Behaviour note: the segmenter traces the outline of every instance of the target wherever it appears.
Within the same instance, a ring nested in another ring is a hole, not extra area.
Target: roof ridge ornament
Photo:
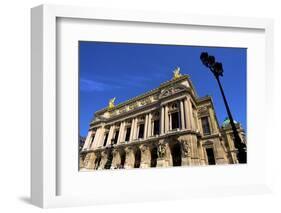
[[[116,100],[116,97],[113,98],[109,100],[108,109],[111,109],[115,107],[114,101]]]
[[[173,72],[173,80],[176,79],[180,78],[182,75],[180,72],[180,67],[176,67],[176,68]]]

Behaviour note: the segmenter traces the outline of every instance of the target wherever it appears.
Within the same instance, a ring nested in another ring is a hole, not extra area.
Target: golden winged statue
[[[174,75],[173,73],[173,79],[176,79],[182,76],[180,72],[180,68],[178,67],[173,71]]]
[[[113,98],[109,100],[108,108],[111,109],[115,107],[114,100],[115,102],[116,97]]]

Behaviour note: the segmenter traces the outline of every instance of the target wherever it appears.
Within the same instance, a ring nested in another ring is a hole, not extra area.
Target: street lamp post
[[[241,140],[237,131],[237,129],[234,123],[232,115],[228,104],[219,78],[221,76],[223,76],[223,70],[222,63],[216,62],[214,56],[210,56],[207,52],[202,52],[200,58],[202,62],[206,67],[210,69],[210,70],[214,75],[218,83],[224,102],[230,122],[232,128],[234,139],[234,143],[235,147],[238,151],[237,156],[239,163],[246,163],[247,161],[246,146]]]

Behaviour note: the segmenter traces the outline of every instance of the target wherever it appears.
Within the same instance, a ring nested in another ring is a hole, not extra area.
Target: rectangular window
[[[114,140],[114,144],[117,144],[118,139],[119,135],[119,131],[118,129],[115,133]]]
[[[203,117],[201,118],[202,124],[203,134],[206,135],[210,135],[211,134],[210,129],[210,127],[208,117]]]
[[[144,124],[140,124],[139,127],[139,131],[138,138],[143,138],[144,136]]]
[[[131,127],[129,127],[126,129],[126,133],[125,140],[126,142],[130,140]]]
[[[172,129],[176,129],[179,128],[179,119],[178,112],[175,112],[171,114],[172,124]]]
[[[206,151],[208,159],[208,164],[211,165],[215,165],[216,163],[215,164],[215,159],[214,155],[213,148],[206,148]]]
[[[106,146],[106,144],[108,137],[108,133],[106,133],[104,139],[103,146]]]
[[[153,127],[153,135],[159,135],[159,120],[154,120]]]

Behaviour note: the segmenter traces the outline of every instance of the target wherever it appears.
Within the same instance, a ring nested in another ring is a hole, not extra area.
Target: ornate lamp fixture
[[[236,126],[234,123],[233,118],[224,93],[220,80],[219,76],[223,76],[223,68],[222,63],[218,62],[216,62],[215,57],[210,55],[209,56],[207,52],[202,52],[200,56],[200,58],[204,66],[208,67],[215,77],[219,85],[220,90],[223,97],[224,103],[226,107],[227,113],[230,120],[230,122],[232,129],[234,137],[234,144],[235,146],[238,150],[237,156],[239,163],[246,163],[247,161],[246,149],[246,145],[242,142],[237,131]]]

